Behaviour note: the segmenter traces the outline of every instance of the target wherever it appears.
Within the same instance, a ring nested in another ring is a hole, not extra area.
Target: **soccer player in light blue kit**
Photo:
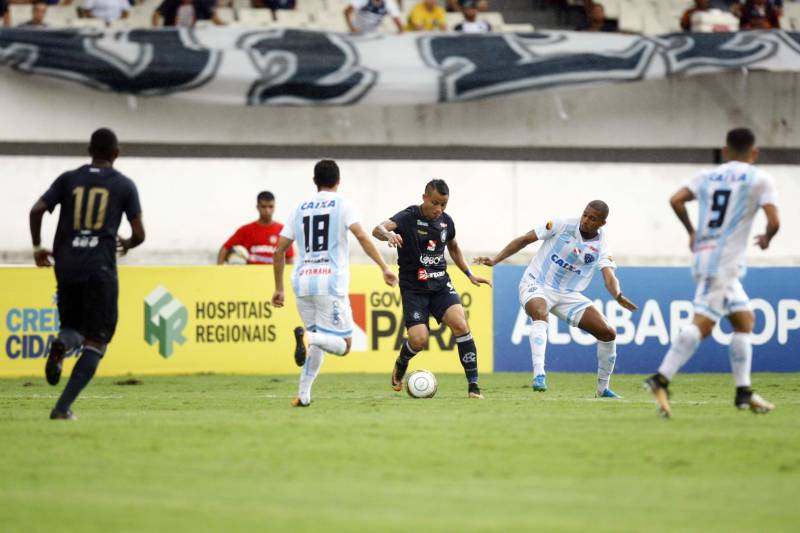
[[[638,307],[621,293],[619,282],[614,272],[616,266],[606,244],[603,230],[609,211],[607,204],[599,199],[588,203],[580,219],[552,220],[513,240],[494,257],[477,257],[475,263],[493,266],[510,257],[537,240],[543,241],[541,248],[531,262],[520,281],[519,292],[520,303],[533,322],[530,335],[534,379],[532,385],[534,391],[546,392],[545,356],[548,328],[548,313],[552,313],[572,326],[576,326],[597,338],[598,371],[596,396],[604,398],[621,397],[608,387],[616,360],[615,329],[610,326],[605,318],[581,292],[590,282],[596,270],[601,270],[607,290],[623,308],[635,311]]]
[[[281,308],[284,304],[284,288],[283,277],[286,253],[295,239],[298,244],[298,259],[293,273],[292,284],[297,300],[298,310],[304,325],[294,330],[296,343],[295,362],[302,367],[298,397],[291,403],[296,407],[307,407],[311,402],[311,388],[322,364],[325,351],[342,357],[350,351],[353,327],[352,311],[349,301],[349,252],[348,233],[352,233],[368,256],[380,267],[385,283],[394,287],[398,282],[398,277],[385,262],[361,224],[358,212],[354,204],[337,192],[340,181],[339,167],[333,160],[320,160],[314,168],[314,181],[318,192],[298,205],[293,211],[281,233],[274,260],[275,291],[272,298],[273,305]]]
[[[765,251],[780,227],[774,178],[753,166],[758,156],[753,133],[744,127],[728,131],[724,153],[726,163],[713,170],[701,173],[673,195],[670,204],[690,236],[689,244],[694,256],[692,269],[697,285],[694,301],[693,323],[682,329],[672,344],[656,374],[645,380],[645,386],[653,393],[660,415],[671,417],[668,386],[681,367],[686,364],[720,319],[726,316],[734,329],[729,346],[729,355],[736,388],[734,403],[738,409],[749,409],[756,413],[769,413],[775,406],[752,391],[751,382],[752,345],[751,340],[754,318],[749,301],[740,280],[746,273],[745,258],[747,242],[756,213],[762,208],[766,215],[767,225],[764,233],[756,237],[756,245]],[[699,220],[696,231],[689,218],[685,203],[695,199],[699,202]]]

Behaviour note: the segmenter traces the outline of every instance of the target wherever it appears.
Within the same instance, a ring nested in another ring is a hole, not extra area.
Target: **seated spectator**
[[[596,32],[615,32],[618,30],[616,21],[606,19],[603,5],[598,3],[592,3],[588,8],[588,18],[576,28],[577,31]]]
[[[263,191],[257,195],[257,209],[259,213],[259,220],[240,227],[220,248],[217,259],[217,264],[223,264],[234,246],[240,245],[245,247],[249,253],[248,264],[272,264],[274,252],[277,246],[283,225],[272,219],[275,207],[275,197],[270,191]],[[291,246],[286,253],[286,263],[292,263],[293,253]]]
[[[266,8],[271,10],[273,20],[277,20],[276,10],[294,10],[296,7],[296,0],[251,0],[251,7],[256,8]]]
[[[727,0],[732,4],[730,7],[731,12],[735,14],[737,17],[741,17],[745,6],[751,1],[749,0]],[[778,18],[783,17],[783,0],[767,0],[766,3],[772,6]]]
[[[32,18],[27,22],[20,25],[20,27],[31,28],[43,28],[47,27],[45,20],[48,7],[47,3],[42,1],[32,4]]]
[[[780,23],[779,18],[782,11],[782,2],[779,8],[774,3],[767,0],[749,0],[741,7],[740,24],[740,30],[769,29],[780,29]]]
[[[197,20],[210,20],[217,25],[224,25],[224,23],[218,16],[216,12],[216,0],[163,0],[157,9],[153,12],[152,19],[152,25],[157,27],[161,25],[163,20],[163,26],[170,26],[189,27],[193,26]]]
[[[2,26],[7,27],[11,27],[11,20],[10,9],[9,11],[7,0],[0,0],[0,18],[2,18]]]
[[[464,3],[468,0],[446,0],[446,10],[449,12],[463,12]],[[487,12],[489,9],[489,5],[488,0],[469,0],[476,3],[478,11],[483,12]]]
[[[89,18],[95,18],[103,20],[107,23],[114,22],[123,18],[127,18],[131,6],[128,0],[84,0],[83,8],[79,8],[80,17]]]
[[[478,2],[475,0],[464,0],[462,8],[463,9],[464,21],[456,25],[454,29],[458,32],[469,33],[487,33],[492,31],[491,25],[484,20],[477,20],[478,8]]]
[[[711,9],[710,0],[695,0],[695,6],[686,10],[682,15],[680,23],[682,29],[687,32],[691,31],[692,25],[692,17],[695,13],[702,12],[706,12]]]
[[[442,31],[446,31],[446,18],[444,8],[438,5],[436,0],[423,0],[412,9],[409,15],[406,30],[411,31],[432,31],[437,30]]]
[[[395,0],[352,0],[352,3],[345,8],[344,15],[350,32],[356,34],[365,34],[377,31],[381,24],[385,16],[389,15],[394,22],[400,34],[403,30],[403,25],[400,17],[401,12]]]

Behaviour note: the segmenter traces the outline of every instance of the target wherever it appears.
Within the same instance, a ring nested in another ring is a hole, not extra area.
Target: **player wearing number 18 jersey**
[[[391,286],[397,284],[397,277],[384,261],[362,226],[356,206],[337,192],[340,181],[339,167],[333,160],[321,160],[314,167],[314,181],[318,192],[302,202],[294,209],[282,231],[274,259],[275,292],[271,301],[277,308],[284,305],[283,273],[287,251],[295,239],[298,244],[298,259],[293,273],[292,284],[297,300],[298,311],[305,326],[295,329],[296,348],[295,359],[298,366],[302,366],[298,397],[292,402],[295,407],[307,407],[311,401],[311,389],[323,361],[325,351],[342,357],[350,351],[353,324],[352,313],[349,301],[349,254],[348,231],[354,235],[365,252],[381,269],[384,281]]]
[[[671,205],[689,234],[693,260],[692,269],[697,285],[694,301],[694,322],[682,329],[670,348],[656,374],[644,382],[652,392],[662,416],[672,416],[668,398],[668,385],[681,367],[694,355],[702,339],[709,335],[717,322],[727,316],[734,330],[729,347],[729,354],[736,387],[735,406],[758,413],[770,412],[774,407],[751,389],[752,333],[754,317],[740,279],[745,273],[745,255],[747,242],[754,219],[759,209],[763,209],[767,217],[766,232],[756,238],[756,245],[765,250],[779,228],[776,191],[773,179],[769,174],[753,166],[758,154],[753,133],[744,127],[729,131],[724,154],[728,162],[691,180],[672,197]],[[685,203],[698,199],[699,217],[696,231],[689,218]]]
[[[118,248],[123,254],[145,240],[137,189],[131,180],[114,169],[113,164],[118,155],[117,138],[111,130],[99,129],[92,134],[89,150],[92,163],[62,174],[36,203],[30,212],[30,224],[36,264],[41,267],[50,266],[50,252],[40,247],[41,222],[45,212],[52,212],[57,205],[61,206],[53,250],[57,283],[57,301],[60,320],[59,334],[51,344],[45,370],[47,382],[54,386],[60,381],[63,357],[83,344],[83,349],[64,390],[51,413],[51,419],[74,419],[70,406],[93,377],[116,328],[118,287],[115,252]],[[131,239],[119,239],[117,234],[123,214],[128,218],[133,232]]]

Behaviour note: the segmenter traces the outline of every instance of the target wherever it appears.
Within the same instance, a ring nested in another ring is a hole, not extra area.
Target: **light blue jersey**
[[[777,196],[773,178],[765,172],[744,162],[730,161],[713,170],[702,173],[685,184],[698,200],[699,216],[695,235],[693,273],[697,277],[714,277],[739,278],[745,274],[745,257],[748,239],[755,216],[760,208],[768,204],[777,205]]]
[[[542,242],[542,246],[528,267],[524,275],[533,277],[537,282],[558,292],[566,293],[583,291],[589,284],[596,270],[608,267],[617,268],[606,246],[603,229],[598,229],[598,234],[594,239],[584,240],[579,230],[580,219],[553,220],[535,229],[536,236]]]
[[[349,291],[349,252],[348,231],[351,226],[360,221],[357,210],[353,204],[335,192],[323,191],[302,202],[294,209],[281,233],[282,236],[297,242],[298,253],[292,280],[293,288],[297,297],[329,295],[347,296]]]

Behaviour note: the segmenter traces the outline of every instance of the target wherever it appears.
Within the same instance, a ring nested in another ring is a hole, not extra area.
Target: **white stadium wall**
[[[586,202],[596,198],[605,199],[612,209],[608,224],[609,242],[621,265],[679,265],[688,263],[687,236],[669,208],[668,198],[687,179],[705,166],[685,164],[647,164],[340,160],[343,177],[341,192],[356,200],[367,229],[405,207],[418,202],[425,182],[434,177],[446,179],[451,187],[450,212],[456,223],[459,243],[468,254],[497,251],[510,239],[553,217],[578,216]],[[256,218],[255,195],[268,188],[277,195],[276,219],[285,220],[291,207],[314,191],[311,178],[314,159],[304,160],[121,158],[116,166],[138,183],[148,235],[146,243],[124,260],[129,263],[211,263],[220,245],[239,226]],[[60,172],[86,162],[81,158],[0,156],[0,174],[4,180],[6,193],[0,196],[1,258],[5,263],[29,261],[28,209]],[[792,235],[800,225],[800,212],[794,207],[800,197],[800,166],[765,166],[775,177],[781,200],[783,230],[765,253],[751,246],[749,253],[751,263],[774,265],[800,264],[800,240]],[[44,242],[52,242],[56,218],[47,216],[44,228]],[[763,215],[759,215],[754,232],[764,227]],[[355,261],[366,260],[356,253]]]
[[[0,102],[14,102],[3,107],[0,123],[0,143],[33,142],[37,143],[84,142],[99,123],[114,128],[125,143],[156,143],[350,146],[354,145],[383,146],[571,147],[660,148],[717,147],[728,128],[745,125],[754,129],[763,147],[790,148],[800,145],[800,119],[800,75],[793,73],[740,72],[526,93],[460,104],[379,107],[367,106],[301,108],[272,106],[260,107],[212,105],[174,98],[133,98],[89,90],[75,83],[15,73],[5,76],[0,87]]]

